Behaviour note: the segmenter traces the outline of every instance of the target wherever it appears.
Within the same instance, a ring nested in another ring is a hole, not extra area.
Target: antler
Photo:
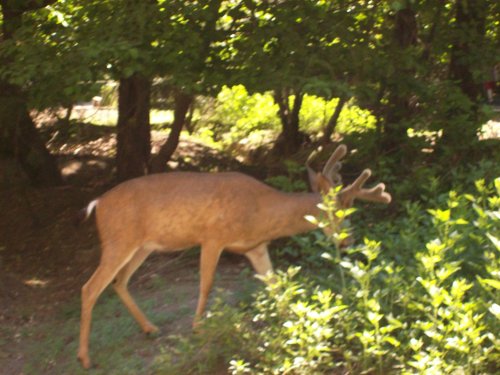
[[[339,172],[341,165],[340,161],[347,153],[347,148],[344,144],[340,144],[335,150],[326,163],[321,173],[317,173],[308,165],[318,154],[319,150],[314,151],[309,157],[306,163],[312,190],[316,192],[321,191],[324,195],[333,187],[340,185],[342,182],[342,178]],[[355,199],[375,202],[390,203],[391,199],[391,195],[385,191],[385,186],[382,182],[370,189],[364,189],[363,186],[371,175],[370,169],[365,169],[357,179],[350,185],[341,190],[338,194],[338,200],[341,207],[346,208],[351,207]]]
[[[347,153],[347,148],[344,144],[340,144],[335,150],[326,163],[321,174],[328,179],[333,186],[341,185],[342,181],[342,178],[339,172],[342,165],[340,161]],[[309,165],[309,164],[318,154],[320,150],[315,150],[309,157],[306,163],[307,168],[310,176],[314,175],[315,173]]]
[[[371,169],[365,169],[352,184],[343,189],[339,192],[338,197],[341,206],[345,208],[351,207],[355,199],[358,199],[368,201],[390,204],[392,198],[390,194],[385,191],[385,185],[381,182],[374,187],[369,189],[363,189],[363,186],[371,175]]]
[[[336,149],[331,156],[325,165],[323,169],[322,174],[328,178],[329,178],[333,185],[338,185],[342,183],[342,178],[339,172],[342,165],[340,161],[347,153],[347,148],[344,144],[340,144]]]

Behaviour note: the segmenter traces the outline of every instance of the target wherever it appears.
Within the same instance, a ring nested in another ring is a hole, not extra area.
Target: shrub
[[[316,260],[305,263],[312,268],[291,267],[285,272],[277,272],[264,289],[257,290],[253,301],[238,308],[216,305],[204,324],[202,338],[181,341],[181,348],[192,361],[194,352],[205,352],[208,358],[217,358],[233,374],[280,374],[385,373],[480,374],[493,373],[500,360],[499,346],[500,294],[500,177],[492,183],[477,180],[474,194],[453,192],[437,195],[438,207],[427,210],[420,204],[405,202],[406,212],[402,220],[391,223],[392,233],[385,222],[372,223],[370,230],[380,241],[365,239],[362,244],[343,251],[339,246],[348,229],[339,224],[354,211],[340,211],[335,207],[334,194],[327,196],[320,207],[324,213],[318,218],[309,218],[320,227],[330,226],[334,229],[329,239],[316,233],[304,238],[300,245]],[[203,359],[204,366],[211,361]]]

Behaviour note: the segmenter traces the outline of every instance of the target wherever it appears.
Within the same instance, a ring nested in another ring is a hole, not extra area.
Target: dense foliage
[[[223,86],[243,85],[250,92],[271,96],[277,107],[277,115],[265,124],[281,131],[275,147],[288,155],[294,154],[307,139],[318,135],[318,125],[305,124],[310,132],[304,135],[306,95],[320,96],[327,101],[336,98],[338,111],[330,111],[330,118],[319,128],[326,131],[325,141],[329,140],[346,101],[371,111],[379,140],[368,145],[372,151],[394,153],[401,157],[413,151],[406,147],[408,130],[440,132],[435,147],[445,157],[460,158],[463,152],[475,147],[475,135],[486,118],[482,98],[482,83],[489,79],[493,65],[499,60],[499,2],[489,0],[436,2],[430,1],[281,1],[171,1],[133,2],[128,0],[112,1],[47,0],[38,2],[2,1],[2,40],[0,44],[0,79],[3,86],[15,91],[19,104],[27,108],[70,107],[78,100],[89,99],[103,82],[110,79],[119,80],[125,104],[119,108],[119,134],[131,134],[118,140],[118,171],[133,158],[143,158],[147,168],[155,171],[164,167],[177,145],[180,129],[189,122],[187,112],[200,94],[215,97]],[[147,89],[154,81],[159,87],[160,101],[171,104],[176,113],[172,126],[172,139],[157,161],[149,160],[149,122],[147,116],[151,91]],[[241,133],[264,127],[264,123],[250,123],[247,128],[224,121],[215,126]],[[131,101],[144,103],[142,107],[131,109],[134,125],[126,125]],[[2,144],[16,143],[15,134],[11,131],[2,139]],[[6,114],[1,127],[19,121]],[[139,137],[130,127],[142,127]],[[0,98],[6,106],[10,98]]]
[[[456,190],[436,195],[435,207],[406,202],[403,214],[380,223],[357,222],[357,227],[369,227],[370,237],[344,250],[335,245],[345,236],[347,228],[338,228],[329,240],[319,233],[300,240],[299,251],[303,253],[302,269],[292,266],[286,271],[278,271],[277,281],[255,292],[255,301],[243,301],[239,308],[216,303],[203,326],[203,334],[180,340],[177,355],[167,354],[158,357],[159,373],[186,372],[211,373],[222,361],[232,374],[256,373],[260,374],[379,373],[386,372],[448,374],[452,373],[479,374],[493,373],[499,361],[500,279],[500,178],[492,181],[468,180],[474,187],[460,186]],[[316,220],[319,226],[330,225],[332,216],[346,218],[353,213],[334,210],[335,202],[327,197],[323,206],[325,216]],[[292,254],[284,252],[285,259]]]

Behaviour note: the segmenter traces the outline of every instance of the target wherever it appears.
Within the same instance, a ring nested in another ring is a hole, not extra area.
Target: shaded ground
[[[2,374],[72,374],[81,372],[76,360],[79,317],[79,296],[81,287],[94,271],[99,259],[99,249],[93,219],[78,228],[74,224],[74,214],[91,200],[109,188],[112,182],[114,138],[110,133],[111,129],[93,127],[83,130],[94,134],[85,134],[85,142],[59,143],[54,139],[50,146],[60,154],[59,161],[68,184],[63,187],[51,189],[33,189],[28,186],[22,174],[11,161],[0,161],[0,308],[0,369]],[[148,367],[163,345],[168,345],[172,333],[189,334],[198,291],[198,258],[196,250],[185,253],[152,255],[132,279],[131,289],[148,316],[163,330],[163,334],[153,339],[147,339],[111,291],[106,292],[98,302],[94,314],[91,353],[98,366],[94,373],[149,373]],[[217,153],[198,144],[182,142],[174,163],[182,165],[183,169],[201,169],[217,165],[231,170],[236,164],[231,159],[223,159]],[[240,275],[242,269],[248,267],[242,257],[226,256],[221,261],[217,285],[233,292],[242,291],[242,279],[249,279]],[[162,141],[156,134],[155,142]]]

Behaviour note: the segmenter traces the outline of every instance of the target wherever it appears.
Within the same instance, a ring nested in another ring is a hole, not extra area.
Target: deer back
[[[266,241],[311,229],[311,225],[303,218],[307,214],[311,214],[320,199],[319,194],[290,194],[278,191],[251,177],[235,172],[215,173],[174,172],[141,177],[122,183],[99,198],[97,206],[97,225],[103,243],[114,241],[127,242],[127,246],[137,247],[149,243],[166,250],[179,250],[184,248],[209,242],[215,242],[235,251],[247,249]]]

